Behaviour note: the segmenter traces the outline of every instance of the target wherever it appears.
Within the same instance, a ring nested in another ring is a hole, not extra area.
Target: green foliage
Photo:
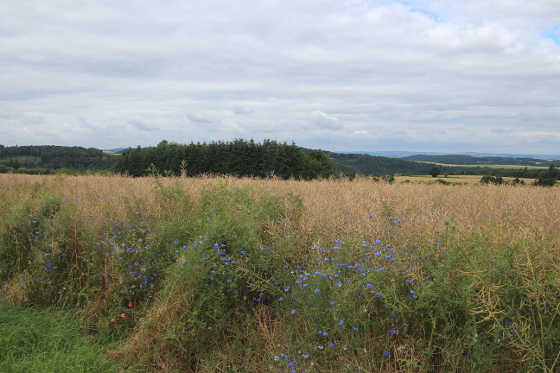
[[[20,310],[0,305],[0,371],[7,373],[25,373],[32,372],[36,373],[67,372],[85,373],[104,372],[117,372],[116,366],[104,358],[101,346],[93,344],[87,336],[84,328],[80,325],[80,321],[64,313],[54,310],[46,312],[30,309]]]
[[[309,179],[319,177],[326,178],[330,177],[335,176],[335,172],[333,168],[334,165],[327,154],[319,150],[315,150],[306,155],[309,162],[309,174],[305,176]]]
[[[436,166],[435,166],[430,169],[429,174],[433,177],[437,177],[441,172],[441,170]]]
[[[3,229],[0,236],[0,280],[5,281],[24,270],[27,266],[29,262],[29,256],[32,246],[32,242],[35,237],[34,229],[38,222],[30,213],[32,208],[29,204],[25,204],[18,209],[11,212],[5,221]]]
[[[481,178],[480,183],[485,184],[496,184],[498,185],[503,184],[507,184],[507,182],[503,180],[504,179],[500,176],[497,177],[493,176],[486,175]]]
[[[175,175],[196,176],[204,174],[257,177],[261,178],[274,175],[285,179],[292,178],[312,179],[320,177],[334,176],[333,164],[323,152],[315,151],[306,156],[295,144],[280,143],[266,139],[262,144],[256,144],[253,140],[247,141],[239,139],[232,142],[192,143],[188,145],[184,145],[162,141],[155,147],[131,149],[125,153],[115,166],[114,170],[119,173],[137,177],[153,174],[153,169],[164,175]]]
[[[384,181],[391,184],[394,183],[395,179],[393,175],[386,174],[388,175],[383,175],[382,178]]]
[[[346,175],[351,175],[360,174],[367,175],[402,174],[410,173],[419,175],[424,174],[428,174],[430,169],[434,166],[433,164],[421,163],[402,159],[377,156],[373,156],[365,154],[349,154],[331,153],[331,158],[334,164],[335,170]],[[454,170],[452,167],[442,167],[443,170],[448,171]]]
[[[106,170],[111,168],[117,161],[120,157],[104,154],[102,150],[91,148],[76,147],[52,146],[15,146],[13,147],[0,147],[0,164],[14,171],[29,174],[48,174],[52,170],[56,170],[64,168],[74,170]],[[0,168],[0,172],[4,172]]]
[[[535,181],[533,185],[538,186],[544,186],[551,187],[557,184],[557,183],[556,179],[552,178],[540,178],[536,181]]]
[[[278,263],[287,260],[278,250],[265,245],[270,242],[270,229],[290,217],[297,220],[301,210],[299,199],[288,196],[284,199],[267,195],[256,201],[251,189],[229,187],[221,185],[204,191],[192,214],[180,220],[174,220],[167,233],[178,239],[176,260],[166,273],[165,285],[158,296],[160,303],[152,308],[146,317],[151,320],[160,320],[156,323],[144,324],[132,337],[132,344],[127,347],[124,365],[133,369],[141,370],[158,363],[183,371],[198,371],[203,363],[213,358],[213,369],[231,370],[242,365],[243,358],[249,360],[251,364],[260,364],[257,357],[251,355],[251,351],[258,351],[261,341],[251,330],[257,322],[256,314],[260,308],[271,303],[278,292],[272,280]],[[134,341],[138,339],[149,339],[139,347]],[[214,356],[217,350],[227,356]],[[189,242],[181,248],[180,242]]]
[[[146,228],[146,219],[142,217],[132,220],[126,225],[121,222],[109,222],[99,233],[77,216],[73,205],[66,203],[55,197],[49,197],[38,208],[26,204],[19,210],[14,210],[0,234],[0,278],[5,281],[16,278],[18,282],[11,285],[19,292],[18,300],[24,304],[39,306],[55,305],[67,308],[87,306],[89,302],[103,294],[112,294],[117,308],[101,310],[98,316],[122,313],[121,305],[131,301],[147,304],[159,289],[162,271],[171,263],[175,255],[166,236]],[[113,272],[123,271],[124,276],[112,276]],[[133,266],[136,271],[129,271]]]

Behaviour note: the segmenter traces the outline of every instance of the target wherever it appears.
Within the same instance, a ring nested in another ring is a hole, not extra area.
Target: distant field
[[[450,183],[469,183],[471,184],[480,182],[482,175],[450,175],[446,177],[444,176],[439,176],[435,178],[429,175],[414,175],[412,176],[399,176],[395,177],[396,182],[403,182],[407,181],[416,182],[436,182],[436,180],[440,179]],[[533,183],[536,179],[523,178],[519,178],[527,184]],[[504,177],[503,179],[507,181],[511,181],[516,178],[510,177]]]
[[[455,167],[474,168],[480,167],[481,168],[488,168],[511,169],[521,169],[525,168],[530,169],[547,169],[550,165],[540,166],[535,166],[513,165],[493,165],[473,164],[469,165],[457,164],[450,164],[433,162],[423,161],[415,161],[422,163],[428,163],[443,166]]]

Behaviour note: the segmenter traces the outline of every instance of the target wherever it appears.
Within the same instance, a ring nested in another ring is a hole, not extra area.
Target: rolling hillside
[[[556,167],[560,167],[560,160],[549,161],[547,160],[532,158],[516,158],[492,156],[486,157],[475,157],[467,155],[432,155],[419,154],[401,158],[412,161],[428,162],[451,165],[475,165],[479,166],[504,165],[534,167],[549,167],[551,163]]]

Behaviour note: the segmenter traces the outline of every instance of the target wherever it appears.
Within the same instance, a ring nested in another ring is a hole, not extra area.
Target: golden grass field
[[[359,229],[366,236],[383,230],[384,219],[367,219],[370,215],[378,217],[391,215],[402,219],[405,229],[400,229],[405,235],[435,238],[445,228],[444,219],[451,220],[462,235],[480,231],[494,232],[496,241],[528,238],[536,234],[555,235],[560,225],[560,210],[559,187],[545,188],[529,186],[489,185],[480,185],[474,177],[450,177],[441,179],[465,184],[452,186],[436,184],[416,183],[393,183],[375,182],[370,178],[304,181],[271,179],[197,178],[165,178],[159,179],[164,186],[180,188],[196,199],[202,190],[212,185],[227,184],[233,186],[254,188],[256,193],[267,193],[275,195],[293,194],[301,197],[305,208],[299,232],[305,234],[318,227],[329,226],[334,236],[352,229]],[[105,219],[126,221],[131,208],[135,206],[155,217],[165,218],[177,207],[170,204],[167,211],[160,208],[161,202],[155,192],[158,188],[154,178],[129,178],[118,176],[43,176],[3,174],[0,178],[2,189],[0,203],[0,226],[8,210],[15,207],[13,198],[40,203],[49,191],[68,201],[74,201],[79,213],[90,217],[90,223],[102,226]],[[397,181],[407,180],[434,181],[433,177],[397,177]],[[503,219],[509,215],[513,219]]]
[[[311,181],[217,177],[154,177],[134,178],[110,175],[44,176],[1,174],[0,179],[0,232],[6,240],[14,235],[11,254],[21,273],[1,266],[9,275],[0,286],[0,297],[13,306],[26,306],[31,298],[48,303],[31,285],[21,286],[21,279],[39,275],[62,309],[73,299],[84,308],[72,311],[104,333],[122,338],[107,352],[124,371],[267,372],[288,368],[280,356],[287,353],[309,372],[434,372],[439,371],[556,372],[560,364],[560,281],[560,187],[538,187],[530,185],[480,185],[480,177],[438,177],[456,185],[435,184],[433,177],[399,177],[391,184],[368,177]],[[134,258],[124,248],[140,248],[149,237],[169,259],[156,294],[129,300],[130,291],[122,288],[131,278],[113,251]],[[231,272],[233,280],[250,279],[250,290],[272,298],[268,304],[238,300],[235,307],[246,310],[241,315],[227,305],[219,287],[211,288],[208,273],[213,268]],[[228,239],[230,231],[245,237],[232,246],[231,258],[240,248],[252,253],[252,261],[237,253],[238,266],[221,266],[222,252],[214,265],[198,256],[211,255],[212,246],[206,251],[192,249],[196,240],[203,245],[205,235]],[[27,220],[27,205],[43,231],[30,246],[38,260],[29,264],[17,258],[18,245],[27,245],[14,234]],[[285,285],[300,289],[299,278],[309,278],[310,289],[317,286],[336,307],[309,302],[314,293],[289,297]],[[45,272],[52,255],[66,252],[69,274]],[[334,276],[343,260],[358,267],[376,266],[374,270],[357,274],[348,270],[338,285]],[[317,347],[317,330],[332,330],[332,357],[326,345]],[[59,213],[40,210],[54,197]],[[97,267],[89,267],[78,259],[90,254]],[[274,215],[256,208],[274,202]],[[74,291],[58,299],[56,286]],[[266,278],[272,271],[281,285],[271,285]],[[389,313],[394,311],[411,332],[395,321]],[[322,268],[333,273],[332,279],[319,277]],[[129,328],[114,334],[116,321]],[[210,305],[202,310],[197,309],[196,298]],[[485,345],[473,343],[473,334],[479,334]],[[351,329],[351,322],[360,323],[359,332]],[[375,289],[368,294],[367,280]],[[84,278],[86,270],[97,275]],[[328,322],[316,324],[321,316]],[[101,280],[111,278],[109,285]]]

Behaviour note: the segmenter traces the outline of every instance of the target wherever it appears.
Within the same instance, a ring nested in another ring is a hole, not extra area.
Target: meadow
[[[560,372],[560,188],[554,187],[467,184],[455,185],[377,182],[370,178],[315,180],[311,181],[214,177],[132,178],[117,176],[42,176],[2,174],[0,180],[0,372],[508,372]]]

